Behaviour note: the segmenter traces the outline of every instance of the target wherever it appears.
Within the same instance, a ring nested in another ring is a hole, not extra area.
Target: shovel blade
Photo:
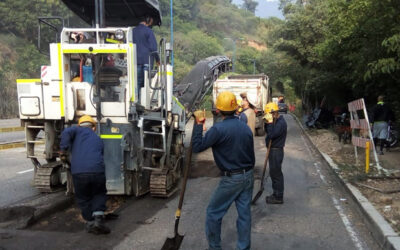
[[[258,199],[259,199],[263,192],[263,190],[262,190],[258,191],[258,192],[253,199],[251,203],[251,205],[255,205]]]
[[[171,238],[167,238],[167,239],[164,243],[161,250],[178,250],[180,247],[184,237],[183,235],[176,234],[175,237]]]

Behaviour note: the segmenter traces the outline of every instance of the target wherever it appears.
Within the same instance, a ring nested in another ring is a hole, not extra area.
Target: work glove
[[[267,113],[263,118],[267,124],[272,124],[274,121],[273,115],[271,113]]]
[[[62,163],[67,164],[68,160],[68,152],[64,151],[59,151],[59,156]]]
[[[205,110],[196,110],[193,114],[195,117],[196,123],[199,124],[204,124],[206,119],[205,116]]]
[[[205,117],[205,109],[203,110],[198,110],[193,113],[194,117],[195,115],[196,124],[201,125],[202,123],[203,127],[203,131],[206,131],[207,129],[205,125],[206,118]]]

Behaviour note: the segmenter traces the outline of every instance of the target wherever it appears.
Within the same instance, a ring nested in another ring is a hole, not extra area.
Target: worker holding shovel
[[[224,216],[233,202],[235,202],[238,214],[237,223],[238,239],[236,249],[250,249],[251,241],[251,203],[254,179],[253,171],[255,160],[253,141],[253,135],[249,127],[235,116],[235,112],[238,107],[236,98],[234,94],[230,92],[223,92],[218,95],[216,102],[216,108],[221,114],[223,118],[222,122],[217,123],[206,132],[204,138],[202,135],[205,118],[198,115],[196,117],[196,124],[193,131],[193,152],[202,152],[211,146],[216,164],[221,171],[222,176],[218,186],[211,197],[207,210],[206,221],[206,235],[209,245],[209,250],[221,249],[221,223]]]
[[[284,184],[284,179],[282,171],[282,163],[284,155],[284,148],[286,139],[287,131],[287,124],[283,116],[279,116],[279,108],[276,103],[270,102],[265,107],[265,114],[264,118],[266,122],[265,125],[265,130],[267,134],[266,139],[265,137],[266,145],[270,148],[269,157],[269,174],[272,180],[272,184],[273,194],[266,197],[266,203],[271,204],[283,204]]]

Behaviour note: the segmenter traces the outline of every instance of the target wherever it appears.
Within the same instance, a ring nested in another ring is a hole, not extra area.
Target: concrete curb
[[[305,130],[302,124],[297,117],[293,114],[290,115],[298,122],[303,132],[303,133],[311,143],[313,147],[322,157],[326,162],[332,169],[334,173],[337,178],[343,185],[358,206],[358,208],[362,214],[363,214],[368,227],[372,234],[374,238],[383,249],[393,250],[396,249],[400,250],[400,237],[393,229],[390,225],[368,200],[356,187],[342,179],[339,173],[339,168],[329,156],[318,149],[312,142]]]

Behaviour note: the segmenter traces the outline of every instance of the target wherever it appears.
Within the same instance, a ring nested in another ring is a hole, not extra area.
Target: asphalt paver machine
[[[53,192],[59,185],[67,182],[67,174],[58,158],[60,136],[63,129],[70,126],[75,126],[82,115],[89,115],[97,120],[97,132],[104,143],[104,157],[106,169],[106,183],[108,194],[139,196],[149,192],[155,197],[169,197],[174,191],[181,176],[183,159],[185,154],[184,145],[185,127],[192,108],[203,98],[209,87],[219,74],[229,69],[229,59],[222,57],[209,58],[201,63],[199,76],[192,79],[201,79],[194,83],[189,76],[181,87],[180,93],[174,97],[173,68],[171,61],[172,47],[165,39],[160,39],[159,46],[160,65],[145,72],[145,83],[143,88],[138,88],[137,81],[136,46],[133,42],[132,30],[144,16],[152,16],[156,25],[161,25],[161,16],[158,0],[62,0],[72,11],[93,27],[89,28],[63,28],[58,41],[49,45],[50,65],[41,66],[41,79],[18,79],[17,84],[20,116],[21,122],[25,128],[27,157],[31,159],[35,169],[34,186],[43,192]],[[190,100],[190,104],[180,103],[179,98]],[[44,130],[44,138],[40,139],[37,134]],[[44,148],[37,145],[44,142]]]

